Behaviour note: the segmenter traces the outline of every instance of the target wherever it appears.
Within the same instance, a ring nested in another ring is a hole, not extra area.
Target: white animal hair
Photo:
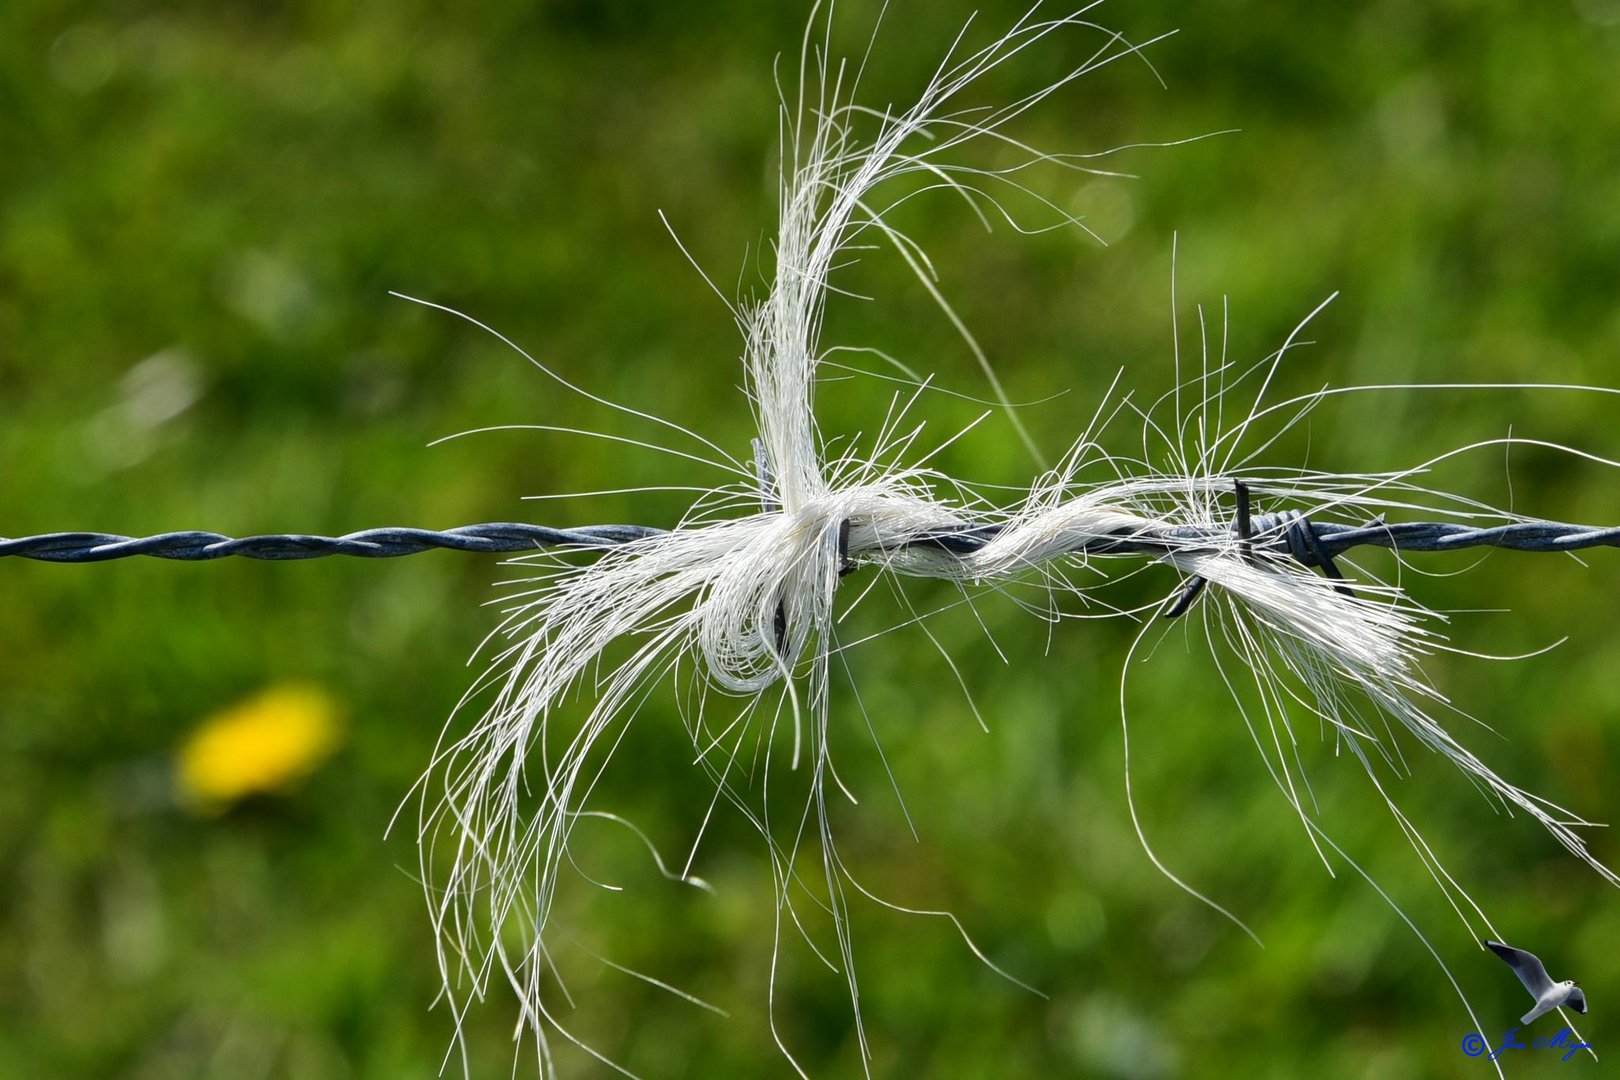
[[[576,824],[586,816],[622,820],[587,808],[591,791],[644,697],[694,657],[698,660],[699,696],[686,715],[699,762],[766,837],[775,867],[778,937],[784,914],[803,930],[793,896],[806,891],[831,913],[840,956],[828,962],[847,978],[863,1053],[867,1050],[845,913],[848,886],[875,900],[843,867],[827,821],[829,687],[835,598],[845,564],[992,588],[1020,580],[1088,599],[1073,572],[1100,560],[1076,549],[1121,532],[1195,526],[1205,537],[1161,558],[1184,576],[1211,583],[1198,613],[1212,641],[1232,648],[1254,684],[1266,730],[1257,729],[1235,685],[1241,674],[1220,668],[1268,767],[1315,846],[1343,854],[1314,819],[1292,751],[1291,711],[1317,715],[1360,762],[1465,924],[1490,923],[1441,865],[1379,782],[1375,759],[1400,767],[1391,721],[1507,806],[1524,811],[1611,882],[1575,830],[1589,823],[1503,780],[1431,715],[1450,706],[1420,672],[1420,657],[1444,645],[1427,611],[1394,585],[1359,579],[1353,596],[1286,556],[1251,549],[1230,531],[1222,502],[1240,477],[1267,506],[1352,518],[1417,507],[1461,520],[1517,520],[1511,515],[1417,486],[1430,461],[1400,473],[1350,476],[1260,469],[1242,443],[1273,417],[1290,426],[1338,389],[1270,405],[1263,400],[1293,340],[1247,371],[1206,353],[1201,373],[1183,384],[1199,398],[1183,413],[1179,383],[1169,423],[1143,411],[1143,458],[1111,456],[1095,440],[1124,405],[1101,406],[1088,433],[1013,506],[1000,509],[909,455],[920,429],[899,435],[900,406],[867,456],[850,449],[831,461],[813,412],[824,308],[841,256],[871,237],[889,242],[944,308],[923,249],[889,224],[873,193],[896,178],[919,177],[1021,227],[992,192],[1034,162],[1087,170],[1087,158],[1039,154],[1006,133],[1007,124],[1078,77],[1142,48],[1085,20],[1086,10],[1056,20],[1030,13],[988,46],[960,57],[961,36],[915,104],[901,112],[872,112],[853,103],[861,74],[825,60],[831,49],[805,35],[798,104],[783,107],[783,159],[774,279],[763,301],[737,310],[749,397],[757,419],[764,468],[751,470],[707,440],[686,456],[731,470],[737,480],[704,493],[678,529],[607,551],[583,567],[546,554],[523,560],[539,568],[493,635],[507,642],[463,702],[493,687],[493,699],[466,731],[450,726],[420,787],[422,861],[447,995],[459,1029],[465,1008],[502,977],[513,987],[546,1071],[552,1068],[548,1029],[587,1048],[554,1018],[541,986],[552,965],[546,939]],[[785,844],[773,833],[767,812],[734,790],[730,773],[771,689],[792,726],[792,765],[808,765],[805,814]],[[983,75],[1055,33],[1078,27],[1102,33],[1100,48],[1053,85],[996,110],[959,109],[961,93]],[[1024,154],[1018,165],[993,170],[967,165],[951,155],[973,141],[995,141]],[[989,526],[992,538],[966,554],[907,543],[920,534],[968,533]],[[801,878],[799,856],[812,818],[824,880],[813,888]],[[1218,409],[1245,382],[1258,387],[1241,422],[1225,428]],[[741,698],[740,715],[720,726],[704,715],[709,690]],[[591,703],[577,728],[558,724],[559,707],[580,697]],[[1148,442],[1171,454],[1175,468],[1152,465]],[[1095,466],[1114,474],[1101,483],[1078,478]],[[1366,715],[1383,715],[1386,738],[1374,733]],[[1009,405],[976,345],[1001,405]]]

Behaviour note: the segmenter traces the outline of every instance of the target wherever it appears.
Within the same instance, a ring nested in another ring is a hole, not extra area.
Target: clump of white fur
[[[813,407],[823,309],[840,254],[872,234],[890,241],[927,281],[928,264],[917,245],[888,226],[872,195],[889,180],[919,173],[983,206],[999,207],[985,185],[1015,182],[1012,170],[974,170],[951,155],[971,140],[1003,140],[1007,123],[1077,76],[1139,50],[1114,34],[1060,83],[996,111],[952,112],[956,98],[980,76],[1057,31],[1089,25],[1077,17],[1043,21],[1029,17],[981,51],[945,62],[914,106],[894,114],[859,110],[842,84],[847,70],[821,71],[818,101],[784,110],[784,159],[775,278],[764,301],[739,313],[747,378],[768,475],[720,491],[678,529],[612,550],[577,568],[540,556],[544,569],[498,631],[508,641],[483,684],[499,686],[480,718],[441,748],[423,786],[423,853],[446,987],[457,1015],[496,978],[510,982],[542,1050],[552,1018],[540,987],[550,968],[546,934],[576,827],[593,786],[642,698],[676,667],[696,657],[708,687],[743,699],[744,715],[774,686],[784,686],[795,766],[808,762],[806,818],[813,821],[826,877],[820,897],[840,926],[847,880],[826,824],[828,671],[835,600],[845,559],[878,571],[988,584],[1033,578],[1079,593],[1064,572],[1089,539],[1186,524],[1214,536],[1163,557],[1177,570],[1213,586],[1200,612],[1212,635],[1236,647],[1257,675],[1276,750],[1267,763],[1316,840],[1279,734],[1292,704],[1318,714],[1373,774],[1373,755],[1391,756],[1391,744],[1359,723],[1355,700],[1369,703],[1496,796],[1543,822],[1573,852],[1592,863],[1574,827],[1585,824],[1499,778],[1425,711],[1445,703],[1421,676],[1417,661],[1434,642],[1420,607],[1391,586],[1360,584],[1354,597],[1284,556],[1252,552],[1229,532],[1220,500],[1241,472],[1261,499],[1322,515],[1375,514],[1410,491],[1406,476],[1339,477],[1257,473],[1233,465],[1233,452],[1260,400],[1240,427],[1202,440],[1175,475],[1148,472],[1084,486],[1075,477],[1102,454],[1087,437],[1012,508],[990,509],[952,497],[953,482],[882,453],[827,462]],[[743,734],[706,722],[700,708],[690,721],[694,745],[725,795]],[[966,531],[995,525],[994,539],[966,555],[906,543],[919,534]],[[786,847],[771,838],[780,909],[791,908],[804,825]],[[560,731],[554,719],[565,702],[590,700],[584,721]],[[857,995],[848,935],[838,932],[839,967]],[[765,505],[767,509],[717,516],[718,498]],[[1077,161],[1030,153],[1029,159],[1077,167]],[[1191,418],[1177,415],[1173,431],[1187,431]]]

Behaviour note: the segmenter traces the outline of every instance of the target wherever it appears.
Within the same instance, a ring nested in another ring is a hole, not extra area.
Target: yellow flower
[[[211,813],[221,812],[237,801],[251,794],[281,792],[313,771],[335,750],[340,738],[340,709],[331,695],[317,686],[291,683],[274,686],[205,718],[179,750],[176,779],[183,799],[193,807]]]

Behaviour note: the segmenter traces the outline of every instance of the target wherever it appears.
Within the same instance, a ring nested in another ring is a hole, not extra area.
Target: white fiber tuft
[[[1268,730],[1255,740],[1310,839],[1338,850],[1317,825],[1288,752],[1290,713],[1312,714],[1378,779],[1376,766],[1400,754],[1365,718],[1379,713],[1508,805],[1532,815],[1580,858],[1596,865],[1574,828],[1586,823],[1502,780],[1431,716],[1447,704],[1422,676],[1418,660],[1441,644],[1429,614],[1395,586],[1357,579],[1352,596],[1288,557],[1252,548],[1230,529],[1233,480],[1245,480],[1263,510],[1295,509],[1320,519],[1360,520],[1432,499],[1405,474],[1357,477],[1259,469],[1239,451],[1257,420],[1286,405],[1296,420],[1330,392],[1280,406],[1261,401],[1287,348],[1243,373],[1206,356],[1195,405],[1163,426],[1144,415],[1144,428],[1177,462],[1169,471],[1102,452],[1089,431],[1012,506],[992,507],[920,461],[904,462],[914,437],[897,436],[898,413],[868,457],[849,450],[831,461],[813,409],[824,307],[842,254],[877,239],[894,247],[937,299],[926,254],[884,220],[883,185],[908,176],[962,196],[979,214],[1005,214],[995,195],[1031,163],[1080,168],[1084,160],[1030,152],[1005,132],[1014,119],[1087,71],[1139,53],[1138,47],[1077,17],[1041,21],[1029,16],[987,47],[959,56],[961,40],[913,106],[880,113],[853,104],[860,73],[827,63],[825,45],[806,40],[801,75],[814,100],[783,108],[783,158],[774,279],[764,300],[739,311],[746,384],[763,448],[760,474],[704,494],[680,528],[608,551],[581,567],[544,554],[495,636],[503,644],[476,690],[493,687],[493,698],[474,722],[456,718],[421,787],[423,861],[448,996],[457,1017],[496,980],[510,983],[547,1064],[546,1030],[561,1031],[541,984],[553,973],[547,943],[574,827],[589,814],[589,794],[642,700],[678,670],[696,670],[700,688],[687,714],[694,750],[718,789],[765,832],[776,867],[779,917],[800,927],[794,900],[809,895],[831,915],[838,955],[825,958],[847,980],[859,1027],[859,994],[844,913],[849,888],[868,895],[840,862],[828,822],[828,682],[836,598],[846,569],[957,580],[967,586],[1029,581],[1088,600],[1072,571],[1116,558],[1077,550],[1136,533],[1195,536],[1157,556],[1185,578],[1205,578],[1210,588],[1194,613],[1217,643],[1235,650],[1256,682]],[[1095,52],[1051,87],[997,109],[962,110],[956,99],[981,76],[1059,31],[1097,34]],[[733,766],[760,733],[799,769],[806,791],[801,821],[785,833],[732,784]],[[961,163],[963,146],[989,140],[1022,155],[1021,164],[990,171]],[[1391,802],[1390,807],[1447,892],[1484,921]],[[1239,424],[1222,427],[1217,406],[1248,379],[1259,385]],[[918,536],[990,537],[970,552],[912,543]],[[709,693],[737,698],[735,718],[721,724],[705,713]],[[1508,515],[1441,498],[1454,517],[1510,519]],[[771,688],[782,688],[777,719],[761,706]],[[558,716],[574,700],[588,703],[583,721]],[[806,883],[804,855],[813,856],[824,880]],[[1077,480],[1099,465],[1114,475],[1102,483]],[[778,745],[777,720],[792,728]]]

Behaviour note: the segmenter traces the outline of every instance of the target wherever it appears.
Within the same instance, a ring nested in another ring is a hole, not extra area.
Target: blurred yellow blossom
[[[340,739],[341,717],[337,701],[320,687],[306,684],[279,684],[210,715],[189,736],[178,754],[177,779],[182,799],[192,807],[208,812],[221,812],[240,799],[255,794],[281,791],[311,773],[334,751]]]

